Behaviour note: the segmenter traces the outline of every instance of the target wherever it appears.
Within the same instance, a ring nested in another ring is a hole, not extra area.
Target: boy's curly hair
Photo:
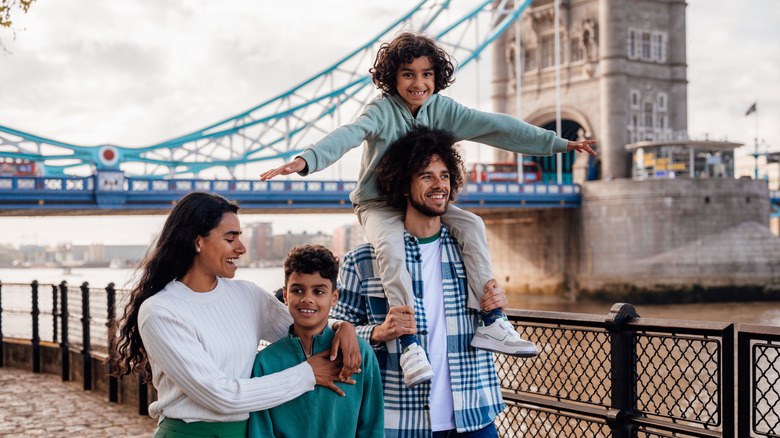
[[[433,40],[425,36],[405,31],[389,43],[382,44],[378,51],[374,66],[369,71],[372,75],[373,83],[385,94],[392,95],[397,93],[397,84],[396,75],[401,65],[412,63],[414,59],[426,55],[434,68],[435,94],[453,84],[455,68],[449,54],[435,44]]]
[[[284,263],[285,285],[286,285],[292,273],[307,274],[312,274],[317,273],[325,279],[330,280],[334,289],[336,289],[339,266],[339,261],[327,248],[321,245],[311,245],[307,244],[295,247],[289,253],[285,259]]]
[[[407,205],[407,196],[410,192],[412,178],[430,164],[433,156],[437,154],[450,172],[450,189],[449,200],[453,202],[464,184],[465,166],[456,146],[456,139],[450,132],[422,126],[418,126],[391,144],[386,151],[375,169],[377,180],[378,192],[388,203],[392,207],[399,210],[405,210]]]

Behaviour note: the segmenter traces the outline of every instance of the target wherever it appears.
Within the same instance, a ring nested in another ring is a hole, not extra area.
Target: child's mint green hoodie
[[[300,155],[307,162],[307,170],[300,172],[302,176],[322,170],[331,165],[349,151],[366,141],[367,145],[363,151],[357,187],[350,195],[351,202],[358,205],[378,200],[374,169],[390,144],[408,132],[413,126],[423,126],[452,132],[457,141],[466,140],[482,143],[512,152],[538,156],[547,156],[567,151],[568,140],[556,137],[555,132],[542,129],[505,114],[484,112],[465,107],[452,99],[438,94],[432,94],[421,107],[415,118],[399,95],[381,95],[370,102],[354,122],[338,128],[315,144],[309,147]]]
[[[384,411],[382,383],[377,359],[373,350],[367,341],[358,337],[362,358],[362,372],[353,375],[354,385],[335,382],[346,393],[343,398],[329,388],[320,386],[290,401],[267,410],[249,413],[248,438],[350,437],[361,438],[384,438]],[[268,375],[301,363],[306,360],[300,339],[290,334],[260,351],[256,356],[252,376]],[[312,355],[331,348],[334,332],[326,326],[323,333],[312,338]]]

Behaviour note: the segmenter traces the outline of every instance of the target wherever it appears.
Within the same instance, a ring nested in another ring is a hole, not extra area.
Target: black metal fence
[[[615,304],[607,316],[531,311],[508,311],[510,318],[526,337],[542,347],[538,357],[529,359],[495,356],[508,408],[496,421],[502,436],[548,437],[779,437],[780,428],[780,328],[740,324],[737,331],[732,323],[685,321],[640,318],[631,304]]]
[[[115,319],[118,293],[121,301],[128,291],[117,291],[112,282],[104,288],[90,288],[87,281],[78,286],[70,286],[64,281],[59,284],[41,284],[34,281],[29,284],[9,283],[0,285],[0,366],[4,366],[3,359],[4,355],[2,342],[4,337],[30,340],[32,348],[32,372],[41,372],[41,341],[59,345],[62,381],[68,381],[71,377],[71,351],[78,351],[81,361],[81,372],[84,390],[92,390],[93,374],[92,366],[94,357],[105,358],[108,353],[108,329]],[[138,378],[138,412],[143,415],[148,415],[148,394],[146,386]],[[107,376],[109,401],[118,402],[118,379]]]
[[[780,437],[780,328],[741,324],[736,331],[734,324],[640,318],[631,304],[615,304],[607,316],[552,312],[509,310],[507,315],[525,336],[541,347],[537,358],[524,359],[496,354],[496,364],[507,408],[495,421],[500,435],[506,437],[613,437],[617,438],[690,437]],[[91,356],[107,354],[107,330],[126,291],[115,291],[112,283],[104,289],[95,289],[84,283],[78,287],[34,283],[30,284],[0,284],[0,366],[3,366],[3,337],[31,340],[32,349],[32,370],[40,373],[40,341],[58,343],[62,353],[62,379],[69,380],[70,351],[80,351],[85,390],[90,390]],[[139,413],[146,414],[148,401],[145,386],[139,393]],[[116,380],[109,380],[109,400],[117,401]]]

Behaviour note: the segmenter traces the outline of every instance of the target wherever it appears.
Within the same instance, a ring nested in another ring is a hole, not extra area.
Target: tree
[[[0,0],[0,29],[5,28],[10,29],[14,39],[16,36],[16,31],[12,26],[13,23],[12,18],[12,12],[17,13],[20,9],[23,13],[27,13],[31,5],[36,0]],[[0,38],[0,48],[7,53],[8,51]]]
[[[1,0],[0,7],[0,26],[10,28],[12,24],[11,16],[11,12],[14,8],[21,9],[24,13],[28,12],[31,5],[35,0]]]

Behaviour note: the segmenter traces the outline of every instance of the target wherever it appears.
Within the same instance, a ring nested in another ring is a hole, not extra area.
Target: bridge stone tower
[[[643,140],[667,140],[684,135],[687,129],[687,105],[685,0],[560,0],[559,13],[562,136],[571,140],[582,137],[599,139],[598,158],[600,166],[600,179],[629,177],[631,166],[624,145]],[[517,116],[517,85],[519,81],[521,93],[521,118],[529,123],[555,130],[555,51],[554,0],[535,0],[525,11],[519,24],[520,43],[518,51],[515,28],[508,30],[494,43],[493,74],[493,103],[495,111]],[[564,161],[564,172],[573,171],[574,183],[585,180],[586,157],[581,157],[572,165],[573,156]],[[512,160],[505,152],[497,152],[496,161]]]

